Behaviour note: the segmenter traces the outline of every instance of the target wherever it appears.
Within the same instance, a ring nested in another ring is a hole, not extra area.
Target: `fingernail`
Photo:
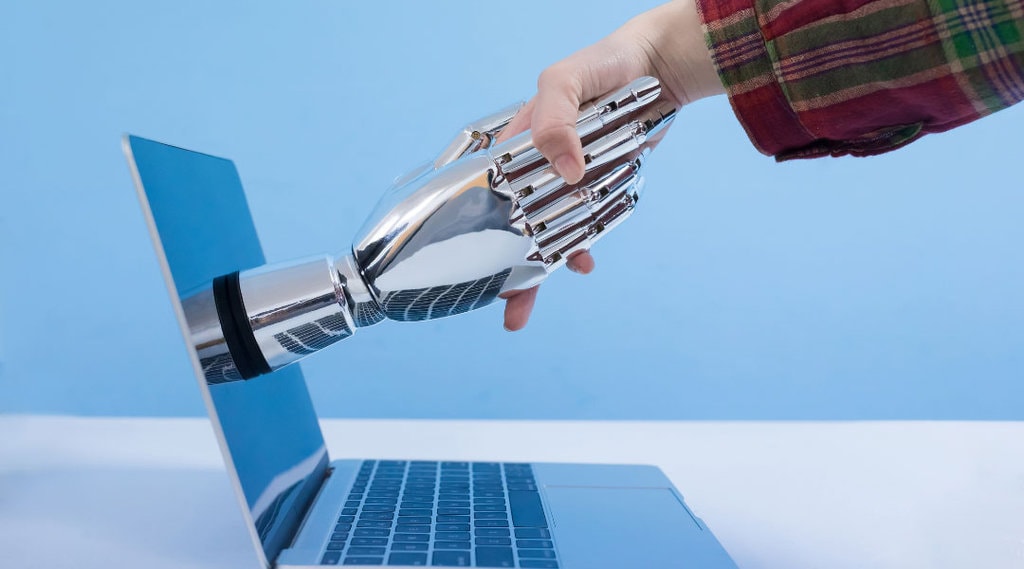
[[[566,266],[569,270],[575,273],[579,274],[580,272],[575,266],[567,262]]]
[[[575,177],[576,161],[569,155],[564,155],[557,158],[554,165],[556,172],[566,180],[566,182],[571,184],[580,181]]]

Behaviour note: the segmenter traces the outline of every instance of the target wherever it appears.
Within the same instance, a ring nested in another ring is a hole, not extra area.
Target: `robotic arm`
[[[585,155],[585,175],[577,185],[566,185],[534,146],[528,131],[497,145],[493,140],[523,105],[515,105],[468,125],[434,161],[400,178],[386,193],[357,237],[353,248],[336,257],[322,256],[260,267],[215,278],[211,285],[183,300],[187,321],[208,383],[214,384],[252,378],[284,367],[384,319],[418,321],[459,314],[490,304],[504,291],[523,289],[539,284],[574,252],[586,249],[632,213],[642,186],[641,166],[652,138],[674,119],[676,108],[660,98],[661,88],[657,80],[646,76],[581,110],[577,124]]]

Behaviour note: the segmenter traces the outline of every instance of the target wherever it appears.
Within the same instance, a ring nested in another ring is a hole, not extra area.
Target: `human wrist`
[[[628,22],[616,32],[624,36],[642,51],[641,58],[647,68],[647,73],[659,79],[667,93],[678,105],[682,106],[703,98],[726,93],[725,89],[714,65],[711,54],[705,39],[695,0],[675,0],[643,13]]]

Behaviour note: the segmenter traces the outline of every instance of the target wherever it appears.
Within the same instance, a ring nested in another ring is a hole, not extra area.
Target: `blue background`
[[[647,190],[636,215],[596,249],[598,268],[590,278],[562,272],[545,283],[534,319],[524,333],[504,333],[498,305],[457,318],[418,324],[387,323],[367,329],[304,365],[321,416],[376,417],[903,419],[1024,419],[1024,188],[1021,167],[1022,106],[879,158],[776,163],[753,150],[723,97],[688,106],[649,163]],[[436,153],[464,122],[531,94],[537,74],[549,64],[600,38],[653,2],[525,2],[373,3],[313,2],[261,5],[196,2],[5,2],[0,10],[0,412],[198,416],[203,410],[118,142],[128,132],[235,159],[269,260],[344,250],[389,180]]]

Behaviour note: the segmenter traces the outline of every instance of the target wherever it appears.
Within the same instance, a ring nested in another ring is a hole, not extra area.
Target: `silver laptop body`
[[[669,480],[656,467],[629,465],[470,463],[452,461],[330,460],[301,370],[297,364],[249,381],[207,385],[192,344],[180,299],[222,274],[263,265],[264,258],[237,171],[231,161],[128,135],[123,142],[140,200],[195,373],[261,565],[285,568],[328,565],[447,566],[589,569],[663,567],[714,569],[736,568],[734,563],[705,525],[691,513]]]

